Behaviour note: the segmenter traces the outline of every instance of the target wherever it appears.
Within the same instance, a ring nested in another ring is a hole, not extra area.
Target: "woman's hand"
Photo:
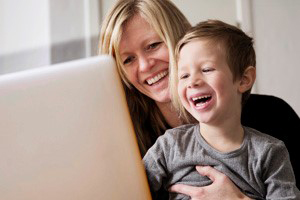
[[[210,185],[202,187],[198,187],[185,185],[181,184],[176,184],[170,187],[169,190],[170,192],[181,193],[190,196],[192,200],[212,200],[210,199],[219,200],[236,200],[240,199],[243,200],[250,199],[250,198],[243,194],[233,183],[227,176],[213,168],[214,167],[206,166],[197,166],[196,169],[201,175],[206,176],[211,179],[213,183]]]

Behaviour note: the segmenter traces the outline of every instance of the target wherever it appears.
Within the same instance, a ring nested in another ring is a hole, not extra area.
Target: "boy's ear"
[[[239,87],[238,89],[240,93],[243,93],[250,89],[253,85],[255,81],[256,77],[256,68],[252,66],[250,66],[245,69],[247,70],[245,70],[243,75],[240,80]]]

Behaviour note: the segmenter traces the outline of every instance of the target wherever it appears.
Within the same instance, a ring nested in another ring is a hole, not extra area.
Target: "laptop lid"
[[[133,130],[122,86],[113,59],[107,56],[98,56],[11,74],[0,76],[0,195],[0,199],[11,200],[77,200],[122,199],[150,199],[150,195],[146,177]]]

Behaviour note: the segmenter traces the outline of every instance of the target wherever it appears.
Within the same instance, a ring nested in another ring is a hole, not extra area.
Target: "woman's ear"
[[[243,93],[249,90],[253,85],[255,81],[256,77],[256,68],[252,66],[248,66],[244,72],[240,80],[239,87],[239,92],[242,93]]]

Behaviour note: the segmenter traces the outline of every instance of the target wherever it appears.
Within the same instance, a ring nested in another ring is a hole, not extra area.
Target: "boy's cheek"
[[[187,111],[191,112],[189,103],[187,98],[182,98],[180,99],[182,104]]]

